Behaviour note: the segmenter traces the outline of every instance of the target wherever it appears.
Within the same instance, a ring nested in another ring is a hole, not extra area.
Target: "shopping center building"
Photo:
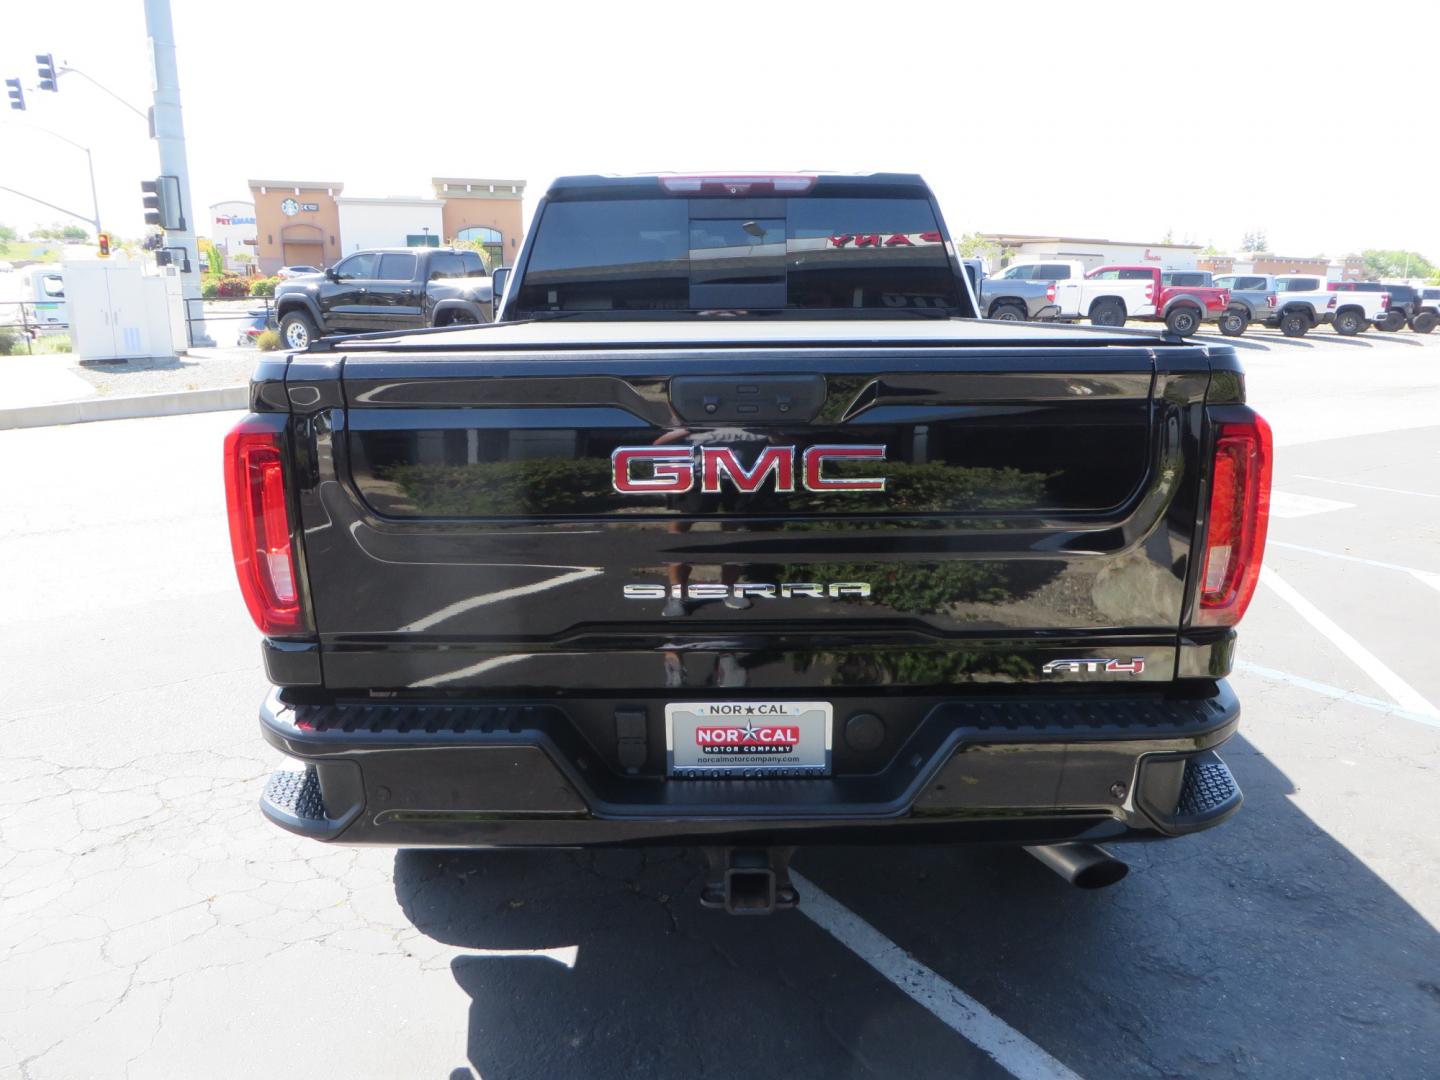
[[[378,247],[441,246],[457,241],[483,243],[490,266],[501,265],[513,260],[522,235],[523,180],[480,178],[431,178],[432,195],[422,197],[345,195],[341,181],[249,180],[254,207],[255,252],[260,274],[270,275],[286,265],[329,266],[349,252]]]

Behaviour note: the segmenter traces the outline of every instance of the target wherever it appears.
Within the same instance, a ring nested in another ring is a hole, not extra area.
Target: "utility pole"
[[[191,346],[213,346],[202,317],[199,270],[200,260],[195,231],[196,211],[191,195],[181,109],[173,26],[169,0],[143,0],[153,66],[153,138],[157,141],[161,175],[176,177],[184,220],[181,230],[167,230],[166,246],[183,249],[191,269],[180,271]]]

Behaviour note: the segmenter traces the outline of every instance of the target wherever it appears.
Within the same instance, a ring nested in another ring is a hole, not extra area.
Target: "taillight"
[[[1055,282],[1048,283],[1046,295],[1047,302],[1052,304],[1056,301],[1057,291],[1057,287]]]
[[[1390,303],[1390,296],[1387,292],[1381,294],[1380,310],[1388,310]]]
[[[1277,299],[1276,294],[1270,294],[1265,297],[1267,306],[1272,309],[1276,307]]]
[[[1247,420],[1217,423],[1199,601],[1194,622],[1201,625],[1233,626],[1240,621],[1256,589],[1267,531],[1272,467],[1272,438],[1270,426],[1259,416],[1252,414]]]
[[[1337,305],[1338,297],[1332,294],[1327,304],[1327,309],[1334,309]]]
[[[303,625],[291,539],[291,526],[286,501],[282,447],[284,417],[247,416],[226,437],[224,455],[228,519],[236,571],[244,601],[258,628],[267,636],[298,632]]]
[[[1153,281],[1146,284],[1145,291],[1145,298],[1147,302],[1153,302],[1154,298],[1154,284]]]
[[[813,188],[818,179],[816,175],[784,174],[692,175],[664,175],[658,179],[662,189],[671,194],[724,195],[741,197],[763,195],[783,195],[806,194]]]

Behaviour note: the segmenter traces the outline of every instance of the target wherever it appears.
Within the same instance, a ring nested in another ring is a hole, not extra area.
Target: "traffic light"
[[[183,230],[185,226],[179,200],[179,187],[177,178],[170,176],[162,176],[153,180],[141,182],[142,199],[145,210],[145,221],[147,225],[155,225],[166,230]]]
[[[98,252],[100,258],[106,258],[110,257],[111,251],[111,238],[109,233],[101,232],[97,234]]]
[[[36,54],[36,59],[39,77],[39,89],[58,93],[58,83],[52,54]]]
[[[16,78],[6,80],[11,109],[25,111],[26,106],[20,80]]]

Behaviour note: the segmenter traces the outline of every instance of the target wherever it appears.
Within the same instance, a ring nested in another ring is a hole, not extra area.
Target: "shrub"
[[[218,280],[213,279],[207,280],[202,279],[201,293],[203,299],[209,300],[217,298],[219,284]]]
[[[17,335],[12,329],[8,328],[0,327],[0,356],[11,355],[17,339]]]
[[[279,349],[281,345],[281,339],[278,330],[266,329],[259,334],[256,339],[257,349],[261,351],[274,351]]]
[[[273,297],[277,283],[280,279],[275,277],[255,278],[250,280],[249,293],[250,297]]]
[[[217,289],[217,298],[226,299],[244,298],[249,296],[249,284],[246,279],[237,277],[225,277],[219,281]]]

